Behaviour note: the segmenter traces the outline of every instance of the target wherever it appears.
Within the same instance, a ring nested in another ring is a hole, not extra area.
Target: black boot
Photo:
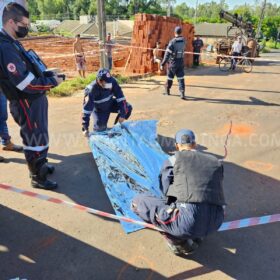
[[[48,178],[42,178],[37,175],[32,175],[31,178],[31,184],[33,188],[37,188],[47,190],[53,190],[57,188],[58,186],[58,184],[57,183],[47,179]]]
[[[48,160],[39,158],[34,160],[30,163],[28,165],[30,171],[31,185],[32,187],[37,188],[48,190],[53,190],[57,188],[58,186],[56,182],[51,181],[47,179],[47,175],[49,174],[49,166],[47,165],[47,161]]]
[[[181,99],[185,99],[185,92],[183,91],[180,92],[180,97]]]
[[[52,165],[48,163],[46,163],[48,169],[48,173],[51,174],[53,174],[55,171],[55,167]]]
[[[170,95],[170,89],[168,88],[166,88],[164,93],[162,94],[165,95]]]

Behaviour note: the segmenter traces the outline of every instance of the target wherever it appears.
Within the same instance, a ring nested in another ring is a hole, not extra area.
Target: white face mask
[[[112,89],[112,83],[106,83],[104,86],[105,89]]]

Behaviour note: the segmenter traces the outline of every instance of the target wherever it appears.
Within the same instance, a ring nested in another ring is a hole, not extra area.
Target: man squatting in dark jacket
[[[177,152],[167,160],[163,164],[159,177],[160,181],[160,187],[163,194],[164,198],[153,197],[148,194],[141,194],[135,197],[132,202],[132,208],[135,213],[145,221],[153,224],[164,231],[164,235],[171,250],[177,255],[186,255],[195,250],[204,237],[218,230],[224,219],[224,208],[225,202],[223,188],[223,164],[214,156],[205,154],[195,150],[196,146],[195,137],[194,133],[190,130],[182,129],[176,133],[175,139]]]

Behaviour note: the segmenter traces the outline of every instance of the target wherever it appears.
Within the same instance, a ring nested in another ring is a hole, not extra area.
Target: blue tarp
[[[157,121],[151,120],[146,121],[130,121],[116,125],[111,129],[104,132],[94,133],[90,136],[89,144],[100,173],[102,181],[105,187],[106,192],[117,215],[124,216],[138,220],[140,219],[131,211],[130,206],[133,197],[140,193],[147,192],[158,197],[162,195],[159,189],[159,184],[158,177],[162,163],[168,156],[164,153],[156,140],[157,136],[156,129]],[[121,223],[126,233],[129,233],[141,229],[140,226],[124,222]]]

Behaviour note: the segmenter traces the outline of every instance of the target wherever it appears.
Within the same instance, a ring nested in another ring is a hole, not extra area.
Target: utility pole
[[[171,15],[171,0],[167,0],[167,16],[170,17]]]
[[[196,0],[195,13],[195,20],[194,22],[196,25],[197,21],[197,12],[198,4],[198,0]]]
[[[260,20],[258,24],[257,32],[256,37],[257,39],[260,38],[261,34],[261,30],[262,24],[264,17],[266,5],[266,0],[264,0],[261,12],[260,19]]]
[[[103,67],[107,68],[107,65],[108,63],[106,59],[104,48],[105,48],[106,40],[106,24],[105,5],[105,0],[97,0],[98,24],[98,29],[100,44],[100,67],[105,68]]]

